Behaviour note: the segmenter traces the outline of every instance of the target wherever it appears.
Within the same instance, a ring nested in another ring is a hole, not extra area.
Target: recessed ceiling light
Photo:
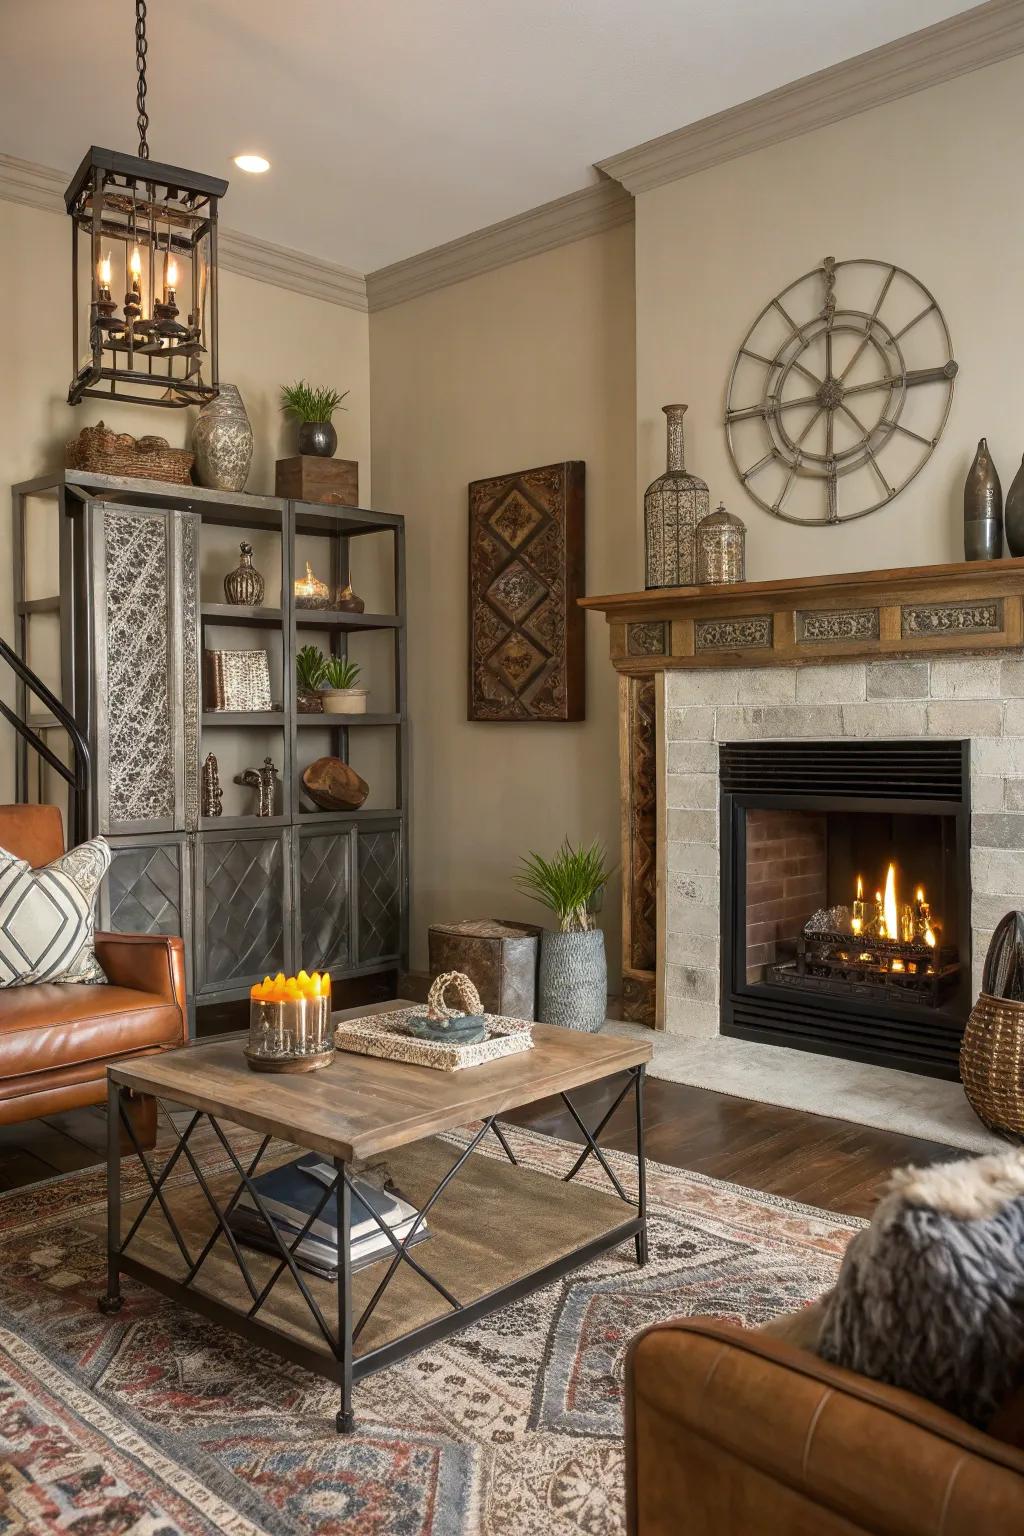
[[[243,153],[234,157],[234,164],[244,171],[250,173],[257,174],[265,172],[270,169],[270,162],[262,156],[250,153]]]

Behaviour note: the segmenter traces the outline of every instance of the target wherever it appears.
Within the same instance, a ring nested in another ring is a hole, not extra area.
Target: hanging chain
[[[146,0],[136,0],[135,8],[136,12],[135,34],[136,44],[136,65],[138,78],[137,93],[138,128],[139,138],[138,157],[145,160],[149,158],[149,149],[147,138],[149,119],[146,109],[147,83],[146,70],[146,58],[148,47],[146,32],[146,17],[147,11]]]

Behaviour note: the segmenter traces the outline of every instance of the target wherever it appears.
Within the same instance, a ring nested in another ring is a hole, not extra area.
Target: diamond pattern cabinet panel
[[[352,841],[349,829],[327,835],[303,836],[300,841],[299,875],[301,926],[300,956],[302,965],[307,969],[345,970],[352,964],[351,925],[352,917],[351,884]]]
[[[291,909],[287,891],[288,866],[283,835],[230,836],[200,834],[197,844],[196,939],[197,990],[198,994],[241,988],[269,973],[289,968],[291,945],[286,941]]]
[[[107,878],[102,921],[104,926],[115,932],[180,935],[184,933],[182,890],[182,847],[175,842],[158,846],[113,846],[111,867]]]
[[[398,957],[401,949],[402,864],[400,828],[396,827],[371,831],[360,830],[358,836],[358,962],[362,964],[385,958]]]

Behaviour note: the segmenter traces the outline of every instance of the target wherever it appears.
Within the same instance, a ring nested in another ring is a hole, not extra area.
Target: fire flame
[[[895,882],[895,864],[890,863],[887,871],[883,904],[883,910],[885,929],[885,936],[891,939],[897,939],[899,935]]]

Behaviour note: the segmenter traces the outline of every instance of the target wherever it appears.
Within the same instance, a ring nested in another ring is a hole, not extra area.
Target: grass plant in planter
[[[329,458],[333,456],[338,446],[337,433],[332,420],[333,414],[339,409],[346,409],[342,403],[350,391],[341,392],[329,387],[314,387],[301,380],[295,384],[281,387],[281,410],[297,418],[300,422],[298,445],[300,454],[312,455]]]
[[[600,908],[604,888],[610,876],[605,850],[597,840],[587,848],[574,849],[567,838],[551,860],[533,852],[521,861],[522,868],[515,881],[519,888],[548,908],[558,918],[558,931],[546,930],[541,937],[538,1012],[539,1021],[590,1032],[598,1030],[605,1020],[607,1007],[607,968],[603,933],[597,926],[595,914]]]
[[[324,712],[330,714],[362,714],[366,712],[368,689],[355,686],[361,670],[359,666],[347,658],[332,656],[324,660],[323,670],[319,686],[323,702]]]

